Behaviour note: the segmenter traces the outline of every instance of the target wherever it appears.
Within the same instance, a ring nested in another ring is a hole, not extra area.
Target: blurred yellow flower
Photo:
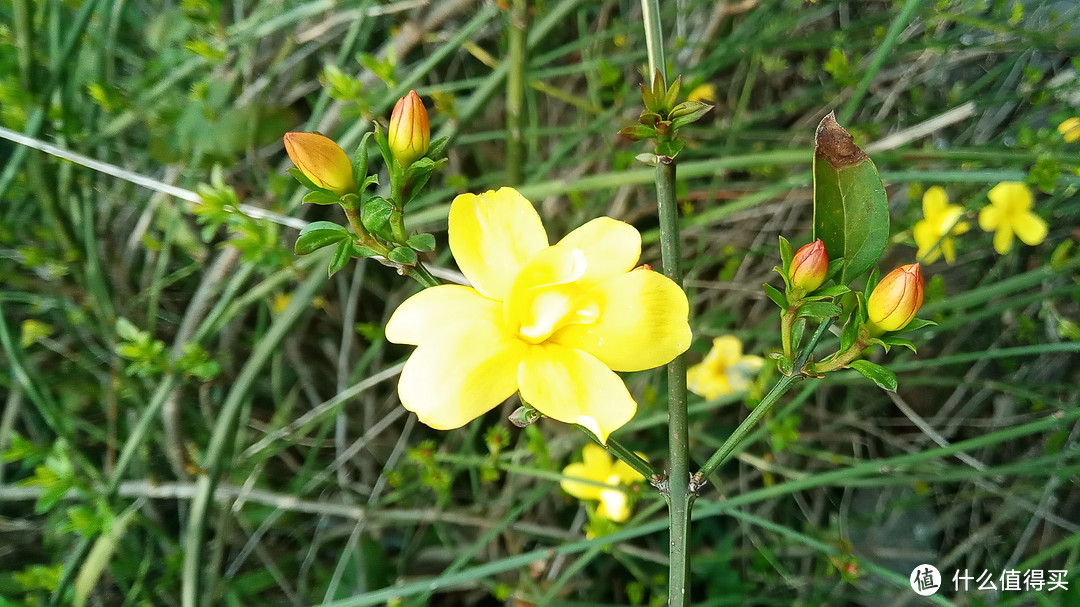
[[[1062,134],[1064,140],[1068,143],[1073,143],[1080,139],[1080,117],[1070,117],[1059,124],[1057,128],[1058,132]]]
[[[629,500],[624,488],[629,485],[642,480],[642,476],[627,464],[619,460],[614,460],[601,446],[590,444],[584,447],[582,453],[582,463],[570,463],[563,471],[564,478],[560,484],[564,491],[574,497],[583,500],[598,500],[597,515],[615,522],[623,522],[629,518],[630,512]],[[607,486],[601,486],[593,483],[600,483]],[[580,480],[593,481],[588,483]]]
[[[947,263],[952,264],[955,258],[955,248],[952,236],[966,233],[971,228],[967,221],[959,221],[964,211],[961,206],[948,204],[948,196],[941,186],[933,186],[926,191],[922,200],[924,218],[915,224],[913,232],[918,249],[916,256],[921,262],[932,263],[943,254]]]
[[[448,284],[423,290],[402,303],[386,324],[386,337],[390,342],[418,345],[402,370],[398,392],[404,407],[418,414],[420,421],[436,429],[455,429],[488,412],[518,391],[524,401],[549,418],[586,427],[605,443],[609,434],[633,418],[637,406],[617,372],[637,371],[664,365],[687,349],[691,341],[686,295],[673,281],[649,269],[634,269],[640,254],[641,236],[633,226],[607,217],[593,219],[550,247],[544,226],[531,203],[511,187],[478,195],[466,194],[455,198],[449,212],[449,246],[462,272],[475,288]]]
[[[985,231],[994,231],[994,248],[1000,254],[1006,254],[1011,246],[1014,234],[1027,245],[1034,246],[1040,244],[1047,235],[1047,223],[1031,211],[1033,196],[1025,184],[1018,182],[1001,182],[988,192],[991,203],[979,212],[979,225]]]
[[[708,400],[712,400],[728,394],[747,390],[751,381],[763,367],[764,359],[753,355],[743,355],[742,344],[737,337],[730,335],[714,338],[712,348],[700,364],[691,366],[687,372],[687,383],[690,390]]]
[[[688,95],[688,101],[697,101],[713,103],[716,101],[716,90],[714,85],[706,83],[695,87]]]

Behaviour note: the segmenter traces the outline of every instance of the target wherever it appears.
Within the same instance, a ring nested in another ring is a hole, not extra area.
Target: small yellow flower
[[[403,169],[407,169],[412,163],[426,154],[429,147],[430,135],[429,119],[425,106],[417,93],[414,90],[397,102],[393,110],[388,131],[388,143],[392,154],[398,163]]]
[[[570,463],[563,471],[564,478],[560,484],[564,491],[574,497],[583,500],[598,500],[597,515],[615,522],[623,522],[629,518],[630,514],[629,500],[624,488],[642,480],[642,476],[626,463],[612,458],[604,448],[594,444],[584,446],[582,453],[582,463]],[[582,480],[594,482],[593,483],[579,482]],[[600,486],[594,483],[602,483],[607,486]]]
[[[1003,182],[991,189],[988,194],[991,204],[981,210],[979,216],[979,225],[985,231],[994,231],[994,248],[1000,254],[1005,254],[1010,250],[1014,234],[1023,242],[1030,246],[1039,245],[1045,238],[1048,230],[1046,222],[1031,211],[1033,196],[1025,184],[1018,182]]]
[[[688,101],[698,101],[711,103],[715,103],[716,99],[716,90],[714,85],[707,83],[698,86],[691,91],[688,95]]]
[[[1057,128],[1058,132],[1062,135],[1065,142],[1072,143],[1080,140],[1080,117],[1070,117],[1059,124]]]
[[[955,247],[952,236],[966,233],[971,228],[967,221],[959,221],[964,211],[961,206],[948,204],[947,194],[941,186],[933,186],[927,190],[922,200],[924,218],[915,224],[913,231],[914,238],[919,248],[916,255],[919,260],[926,263],[932,263],[943,254],[947,263],[951,264],[955,259]]]
[[[404,301],[388,321],[385,333],[389,342],[418,345],[403,368],[399,383],[399,399],[424,423],[436,429],[455,429],[486,413],[519,391],[522,399],[549,418],[586,427],[605,443],[609,434],[633,418],[637,406],[617,372],[638,371],[664,365],[690,346],[687,296],[673,281],[649,269],[634,269],[640,256],[641,236],[633,226],[607,217],[595,218],[552,245],[532,203],[511,187],[478,195],[466,194],[455,198],[449,211],[449,245],[461,271],[475,288],[448,284],[426,289]]]
[[[318,133],[289,132],[284,135],[284,143],[288,155],[299,170],[316,185],[331,191],[340,196],[356,190],[351,161],[346,153],[332,140]]]
[[[758,356],[743,354],[741,341],[736,336],[726,335],[714,339],[712,348],[700,364],[691,366],[687,372],[687,383],[690,390],[708,400],[712,400],[728,394],[748,390],[752,378],[763,368],[764,359]]]

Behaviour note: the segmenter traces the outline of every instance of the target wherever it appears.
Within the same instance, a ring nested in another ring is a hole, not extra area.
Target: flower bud
[[[414,90],[397,102],[392,113],[388,134],[388,141],[391,153],[402,168],[408,168],[412,163],[426,154],[429,145],[430,135],[430,128],[427,112],[418,94]]]
[[[813,291],[822,285],[825,280],[828,271],[829,261],[825,247],[821,239],[817,240],[802,247],[794,254],[789,269],[789,277],[793,286],[803,288],[808,293]]]
[[[902,266],[894,270],[881,279],[870,295],[866,305],[870,323],[883,332],[900,330],[913,319],[923,302],[924,294],[924,283],[918,262]]]
[[[288,155],[299,170],[316,185],[331,191],[340,196],[356,190],[351,159],[333,140],[316,133],[290,132],[284,135],[284,143]]]

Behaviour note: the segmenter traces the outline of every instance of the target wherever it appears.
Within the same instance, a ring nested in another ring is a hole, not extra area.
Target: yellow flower
[[[614,460],[601,446],[590,444],[584,447],[582,453],[582,463],[570,463],[563,471],[564,478],[560,484],[564,491],[574,497],[583,500],[599,500],[597,515],[615,522],[623,522],[629,518],[630,510],[628,497],[623,487],[642,480],[642,476],[627,464],[619,460]],[[580,482],[581,480],[592,481],[591,483]],[[601,483],[608,486],[600,486],[594,483]]]
[[[736,336],[726,335],[714,339],[712,348],[700,364],[691,366],[687,372],[687,383],[690,390],[708,400],[748,389],[751,380],[762,368],[765,360],[758,356],[743,355],[741,342]]]
[[[1027,245],[1034,246],[1040,244],[1047,236],[1047,225],[1045,221],[1030,210],[1033,204],[1033,196],[1025,184],[1018,182],[1002,182],[991,189],[988,194],[991,204],[981,210],[979,216],[979,225],[985,231],[995,231],[994,248],[1000,254],[1006,254],[1011,246],[1014,234]]]
[[[704,102],[715,103],[716,99],[716,90],[714,85],[707,83],[698,86],[691,91],[688,95],[688,101],[700,101]]]
[[[922,200],[924,218],[915,224],[913,232],[918,249],[916,256],[921,262],[932,263],[943,253],[947,263],[952,264],[955,258],[955,248],[952,236],[966,233],[971,228],[967,221],[959,221],[964,211],[961,206],[948,204],[948,196],[941,186],[933,186],[926,191]]]
[[[1073,143],[1080,139],[1080,117],[1070,117],[1059,124],[1057,128],[1058,132],[1062,134],[1064,140],[1068,143]]]
[[[588,427],[601,441],[632,418],[637,406],[616,372],[638,371],[664,365],[687,349],[691,341],[686,294],[671,280],[649,269],[634,269],[640,254],[641,236],[633,226],[605,217],[593,219],[550,247],[543,223],[530,202],[510,187],[478,195],[464,194],[454,199],[449,212],[449,246],[462,272],[475,288],[448,284],[423,290],[405,301],[387,322],[386,337],[390,342],[418,345],[402,370],[398,388],[402,403],[424,423],[436,429],[455,429],[488,412],[518,391],[522,399],[547,417]]]

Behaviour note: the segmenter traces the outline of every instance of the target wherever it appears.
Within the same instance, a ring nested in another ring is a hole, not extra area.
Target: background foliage
[[[504,421],[514,402],[460,431],[440,433],[419,425],[396,401],[395,378],[407,349],[386,344],[379,327],[415,286],[374,262],[357,262],[327,282],[324,257],[296,258],[290,250],[301,222],[341,219],[333,208],[302,206],[280,140],[285,130],[320,130],[351,151],[373,119],[386,120],[393,101],[413,87],[428,101],[435,136],[452,135],[448,165],[411,209],[411,226],[437,233],[433,266],[448,268],[444,220],[453,195],[517,182],[558,236],[598,214],[627,220],[645,234],[644,263],[659,263],[651,170],[633,159],[643,148],[613,135],[638,116],[645,49],[638,2],[622,1],[440,2],[15,0],[0,7],[0,124],[8,129],[123,169],[120,177],[0,140],[0,340],[4,404],[0,428],[0,605],[66,604],[83,596],[95,605],[176,605],[192,548],[183,544],[190,517],[200,517],[209,543],[196,547],[212,605],[525,604],[658,604],[664,597],[666,515],[657,495],[644,490],[634,517],[612,536],[586,539],[584,506],[557,490],[560,469],[578,453],[586,438],[553,422],[515,430]],[[1080,296],[1076,253],[1080,143],[1066,143],[1054,127],[1080,112],[1080,10],[1071,2],[983,0],[860,2],[769,0],[706,2],[665,2],[668,55],[686,90],[714,86],[716,109],[686,134],[679,175],[695,363],[717,335],[735,332],[755,354],[780,347],[775,313],[760,284],[775,281],[778,233],[801,245],[810,236],[810,161],[814,126],[830,108],[874,158],[888,187],[893,226],[883,271],[912,260],[922,190],[940,184],[971,222],[998,181],[1027,181],[1036,192],[1035,211],[1051,224],[1046,242],[998,256],[981,229],[957,237],[957,263],[929,265],[925,316],[940,323],[923,331],[918,355],[895,351],[886,357],[901,386],[893,396],[850,374],[798,387],[710,484],[695,507],[693,585],[701,604],[903,604],[910,568],[925,561],[943,570],[1066,569],[1070,593],[969,591],[936,595],[941,604],[1063,604],[1078,600],[1080,408],[1077,403]],[[707,458],[775,377],[768,370],[749,394],[691,403],[692,459]],[[619,439],[660,463],[665,457],[662,375],[647,371],[628,378],[641,410]],[[197,480],[210,469],[224,471],[215,502],[204,512],[190,508]],[[180,188],[171,195],[132,183],[138,175]],[[210,444],[213,427],[234,423],[228,442]]]

